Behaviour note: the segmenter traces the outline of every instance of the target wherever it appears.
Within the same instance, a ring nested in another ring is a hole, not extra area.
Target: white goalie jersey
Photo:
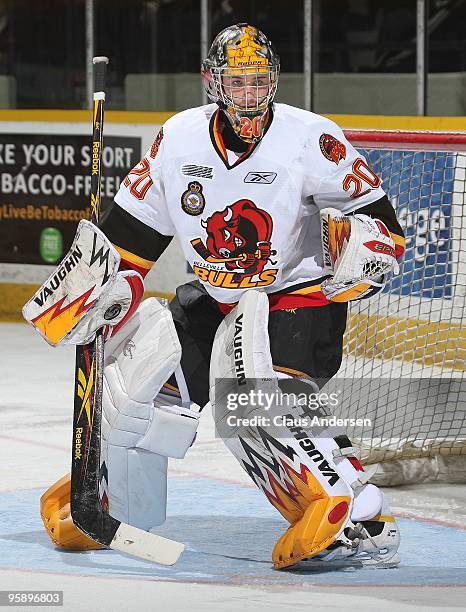
[[[245,289],[257,288],[271,294],[324,277],[319,211],[328,207],[347,213],[376,201],[384,196],[380,178],[371,170],[366,161],[346,139],[341,129],[327,118],[283,104],[275,104],[265,135],[259,143],[250,145],[245,153],[238,155],[226,149],[220,133],[218,106],[213,104],[184,111],[168,120],[141,162],[129,173],[115,197],[117,204],[145,224],[165,235],[177,235],[185,255],[195,274],[212,297],[222,303],[237,303]]]

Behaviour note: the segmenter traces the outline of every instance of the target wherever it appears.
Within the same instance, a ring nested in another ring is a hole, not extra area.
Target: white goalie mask
[[[246,142],[255,142],[261,139],[263,135],[268,111],[276,92],[280,67],[279,58],[271,43],[263,33],[255,27],[245,24],[238,24],[222,30],[213,41],[207,57],[202,64],[202,74],[206,91],[209,98],[220,105],[226,113],[237,135]]]

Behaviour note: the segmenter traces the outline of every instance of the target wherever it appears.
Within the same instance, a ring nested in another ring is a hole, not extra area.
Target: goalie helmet
[[[246,142],[256,142],[262,138],[264,130],[264,122],[268,109],[272,102],[276,92],[280,67],[279,58],[272,44],[262,32],[255,27],[242,23],[224,29],[215,37],[207,57],[202,64],[202,73],[205,89],[210,100],[217,102],[226,113],[237,135]]]

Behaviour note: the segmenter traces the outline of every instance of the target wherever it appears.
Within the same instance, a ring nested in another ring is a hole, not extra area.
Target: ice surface
[[[2,357],[0,395],[0,589],[60,589],[64,591],[64,610],[186,610],[190,611],[327,609],[364,610],[435,610],[464,606],[466,591],[466,486],[431,485],[388,490],[388,494],[400,519],[402,535],[401,567],[390,570],[368,570],[277,572],[270,567],[271,548],[287,524],[253,486],[220,440],[216,439],[210,414],[203,415],[198,440],[184,460],[172,460],[170,469],[168,521],[155,532],[186,542],[187,550],[176,567],[165,568],[129,558],[112,551],[69,553],[54,548],[42,527],[37,502],[44,489],[69,470],[70,454],[74,349],[70,348],[51,348],[24,324],[0,324],[0,341]]]

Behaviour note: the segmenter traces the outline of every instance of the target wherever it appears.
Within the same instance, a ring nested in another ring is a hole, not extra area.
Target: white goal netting
[[[372,482],[389,485],[437,480],[466,483],[466,383],[465,379],[466,337],[465,303],[466,283],[466,135],[433,135],[431,142],[428,134],[359,132],[347,134],[382,179],[384,188],[394,206],[406,236],[406,248],[399,275],[391,278],[383,292],[371,299],[352,303],[349,309],[343,363],[338,375],[344,387],[344,393],[337,412],[338,416],[366,419],[366,423],[349,428],[347,432],[365,465],[378,464],[378,470]]]

